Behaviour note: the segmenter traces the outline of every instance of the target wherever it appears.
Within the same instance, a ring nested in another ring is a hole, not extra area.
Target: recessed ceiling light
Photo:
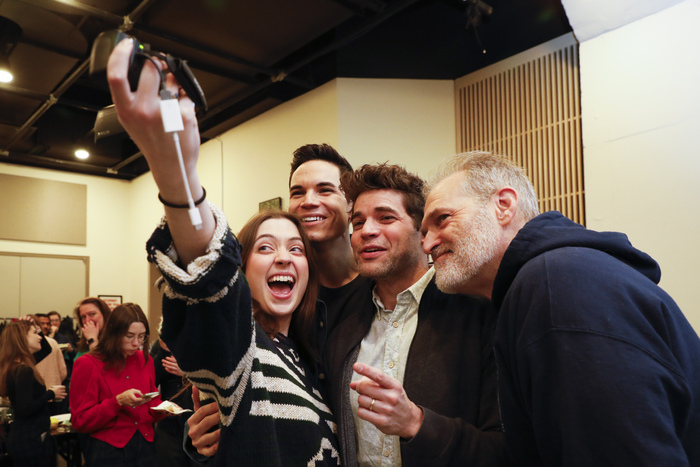
[[[75,151],[75,156],[80,159],[87,159],[89,156],[89,152],[83,149],[79,149]]]

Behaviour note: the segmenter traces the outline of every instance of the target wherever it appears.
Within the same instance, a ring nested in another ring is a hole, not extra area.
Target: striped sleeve
[[[219,404],[223,425],[230,425],[240,407],[246,389],[249,385],[255,350],[255,326],[252,315],[250,291],[244,275],[240,271],[241,262],[239,245],[229,228],[222,212],[212,205],[217,224],[216,229],[205,254],[183,267],[179,262],[167,224],[163,220],[147,244],[148,260],[155,264],[163,275],[163,325],[161,336],[173,353],[185,375],[203,392],[213,396]]]

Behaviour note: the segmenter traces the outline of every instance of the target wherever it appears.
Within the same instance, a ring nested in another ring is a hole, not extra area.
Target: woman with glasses
[[[83,358],[77,359],[74,365],[70,394],[71,422],[76,431],[89,434],[87,445],[82,447],[87,466],[155,466],[154,423],[165,416],[149,409],[161,403],[160,397],[147,395],[156,391],[154,365],[147,352],[140,349],[149,336],[149,325],[146,317],[138,304],[126,303],[115,308],[107,321],[99,342],[95,348]]]

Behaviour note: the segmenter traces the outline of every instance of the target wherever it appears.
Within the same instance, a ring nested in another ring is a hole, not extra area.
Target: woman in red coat
[[[82,447],[87,466],[151,466],[155,464],[155,449],[153,443],[154,423],[165,416],[160,413],[152,411],[161,401],[159,396],[149,397],[147,393],[156,392],[154,365],[147,352],[139,349],[148,340],[149,328],[147,319],[139,306],[131,302],[116,307],[109,318],[97,347],[83,358],[77,359],[74,365],[70,394],[71,423],[78,432],[89,434],[87,446]]]

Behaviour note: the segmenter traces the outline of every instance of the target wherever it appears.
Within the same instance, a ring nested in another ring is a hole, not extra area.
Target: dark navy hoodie
[[[507,444],[517,465],[590,466],[700,466],[700,339],[671,297],[658,287],[660,268],[651,257],[633,247],[624,234],[588,230],[555,212],[548,212],[533,219],[522,228],[505,252],[494,283],[492,299],[500,314],[496,334],[496,352],[499,374],[499,394]]]

